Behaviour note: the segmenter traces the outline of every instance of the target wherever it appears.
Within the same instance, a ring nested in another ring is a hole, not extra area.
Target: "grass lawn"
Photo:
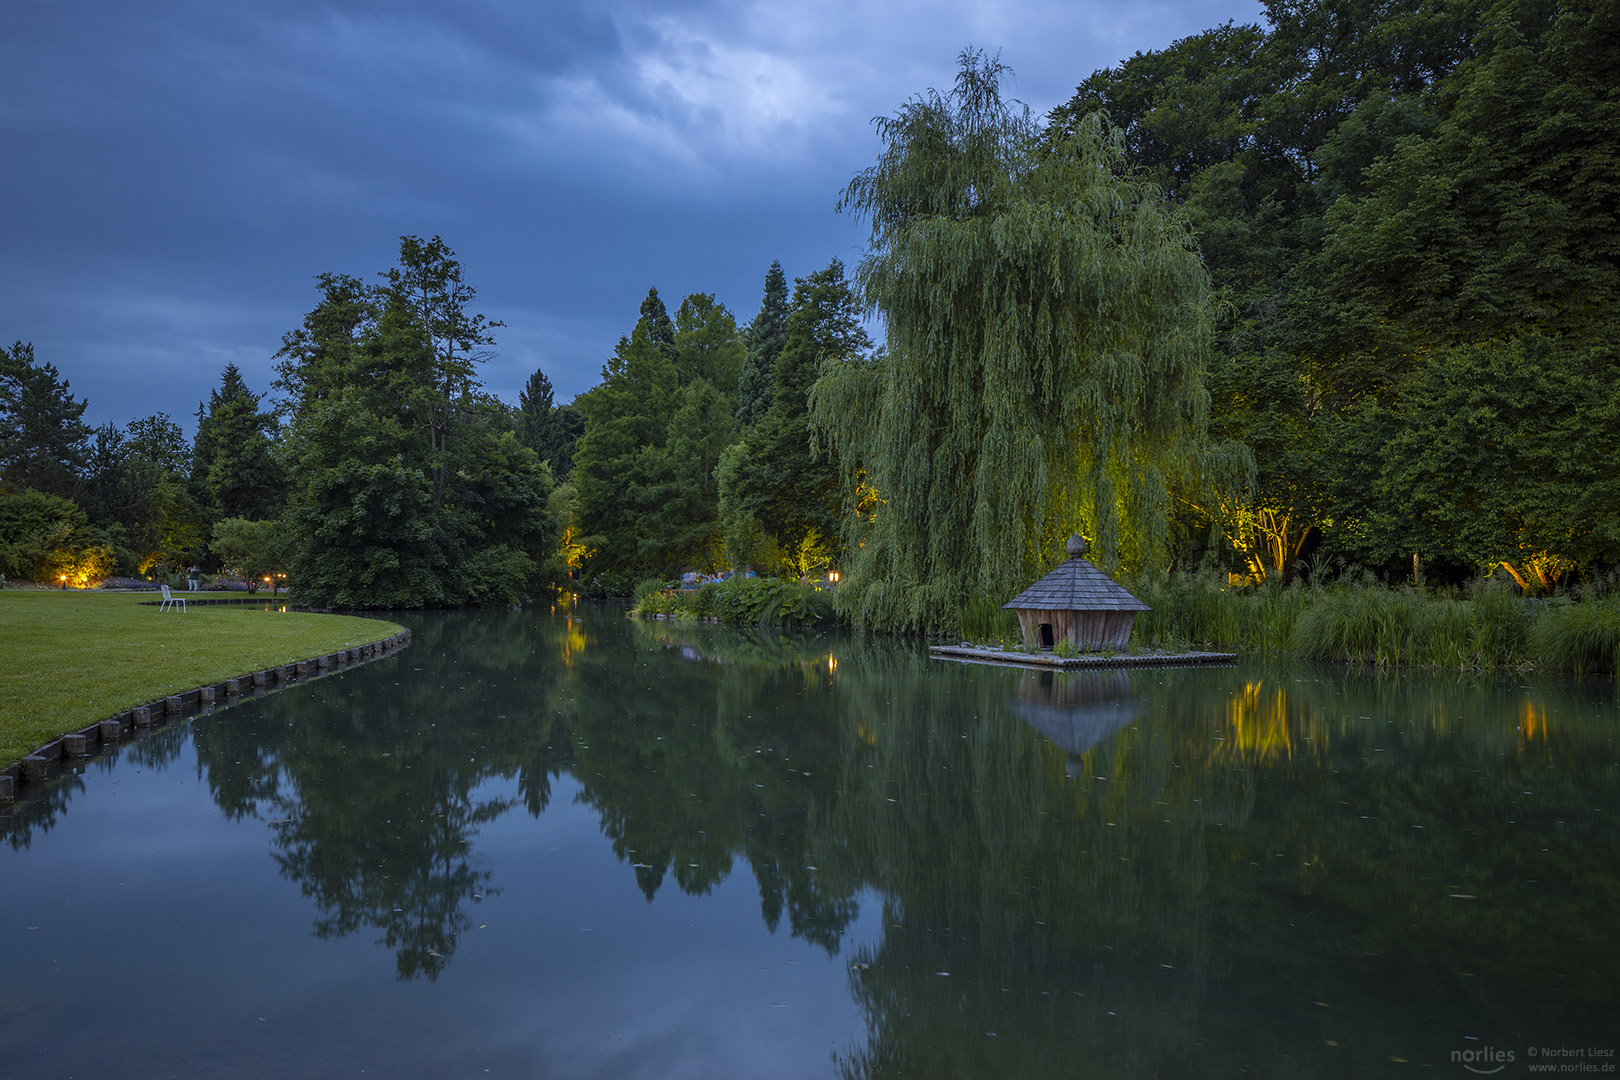
[[[199,606],[181,615],[140,604],[157,595],[23,590],[0,592],[0,768],[13,763],[36,747],[68,731],[157,698],[251,672],[386,638],[401,629],[393,623],[360,617],[268,611],[232,606]]]

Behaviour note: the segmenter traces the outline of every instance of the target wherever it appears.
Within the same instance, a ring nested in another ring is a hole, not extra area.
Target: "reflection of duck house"
[[[1080,756],[1144,714],[1145,704],[1135,696],[1129,678],[1124,671],[1051,672],[1030,670],[1021,677],[1016,696],[1007,703],[1012,711],[1067,754],[1066,773],[1078,776]]]
[[[1087,543],[1078,536],[1071,536],[1067,543],[1068,559],[1003,606],[1018,613],[1025,645],[1050,650],[1058,641],[1067,640],[1083,651],[1110,649],[1124,650],[1128,646],[1136,612],[1152,610],[1083,557]]]

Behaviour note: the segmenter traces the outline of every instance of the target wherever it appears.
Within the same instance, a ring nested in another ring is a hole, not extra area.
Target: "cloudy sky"
[[[650,285],[672,306],[687,292],[714,292],[744,323],[757,310],[764,271],[775,257],[792,278],[861,254],[863,230],[833,210],[840,189],[878,150],[870,120],[929,87],[948,88],[962,47],[998,50],[1017,75],[1009,90],[1040,113],[1066,100],[1090,71],[1226,21],[1260,22],[1254,0],[1046,0],[777,4],[724,0],[558,2],[554,0],[364,1],[9,0],[0,21],[0,339],[29,341],[70,380],[94,425],[163,411],[186,423],[226,363],[237,362],[257,391],[268,389],[273,351],[315,301],[312,276],[326,270],[371,275],[393,263],[400,234],[441,235],[458,253],[484,313],[507,322],[483,378],[490,389],[511,401],[530,372],[543,367],[564,401],[591,386]]]

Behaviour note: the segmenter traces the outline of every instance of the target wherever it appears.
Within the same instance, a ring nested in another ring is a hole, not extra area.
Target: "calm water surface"
[[[1612,683],[1375,676],[1302,665],[1058,674],[930,661],[916,644],[631,622],[616,608],[408,616],[415,643],[399,655],[159,730],[83,767],[0,819],[0,1074],[9,1077],[754,1077],[1338,1076],[1496,1068],[1521,1076],[1550,1049],[1593,1050],[1584,1060],[1612,1072],[1620,1019],[1620,724]]]

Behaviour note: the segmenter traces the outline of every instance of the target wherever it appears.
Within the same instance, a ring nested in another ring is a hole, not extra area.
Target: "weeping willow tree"
[[[1210,283],[1188,230],[1168,208],[1159,189],[1131,174],[1119,139],[1100,116],[1077,125],[1073,137],[1046,138],[1025,108],[1000,96],[1001,62],[969,49],[950,94],[931,92],[876,123],[884,148],[877,162],[851,180],[839,207],[871,223],[871,241],[856,277],[866,302],[886,324],[887,348],[870,360],[827,365],[811,397],[820,439],[835,448],[858,490],[842,604],[858,624],[885,629],[950,630],[970,596],[1004,600],[1059,558],[1061,540],[1073,531],[1089,537],[1098,563],[1112,570],[1151,569],[1165,562],[1169,482],[1192,463],[1206,423],[1203,357],[1209,342]]]

